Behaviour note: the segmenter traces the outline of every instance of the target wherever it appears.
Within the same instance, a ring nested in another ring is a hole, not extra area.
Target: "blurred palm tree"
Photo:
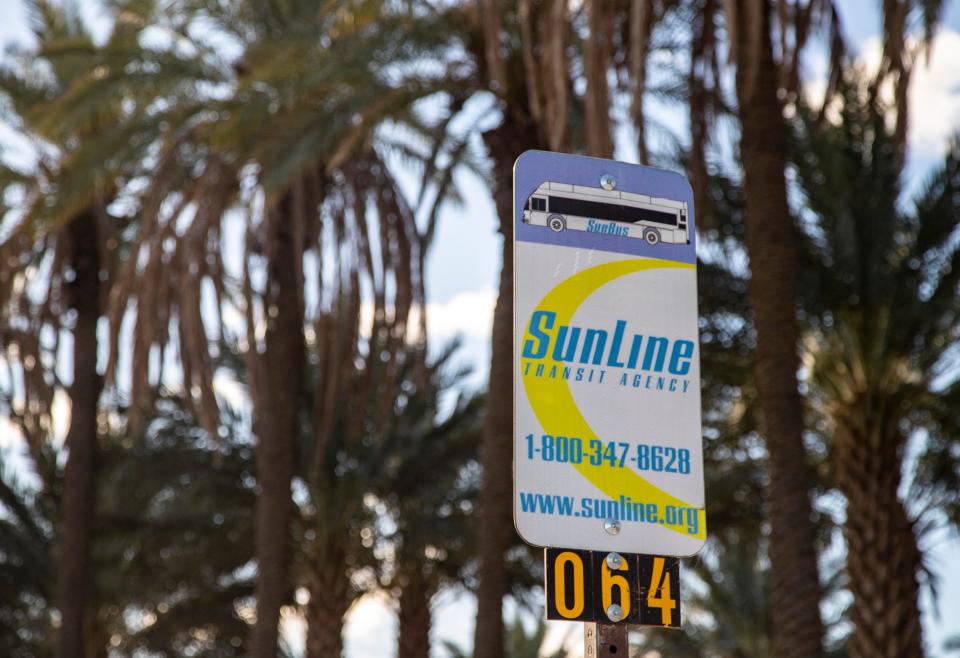
[[[690,87],[693,179],[701,201],[707,169],[704,155],[709,122],[723,105],[716,93],[722,85],[717,58],[718,15],[722,10],[730,57],[737,65],[736,93],[741,129],[740,145],[746,203],[746,241],[752,275],[749,292],[757,331],[756,379],[770,457],[769,511],[773,528],[771,554],[773,574],[772,591],[778,655],[821,655],[823,634],[818,608],[822,595],[818,588],[815,531],[807,496],[814,482],[806,467],[802,436],[804,428],[796,373],[798,369],[796,318],[797,284],[797,248],[783,173],[789,162],[783,110],[804,100],[799,76],[802,50],[819,27],[829,33],[829,82],[816,120],[820,123],[842,80],[845,50],[836,2],[811,2],[790,8],[763,0],[721,4],[708,0],[700,2],[692,48]],[[908,81],[914,61],[928,47],[943,3],[901,1],[885,3],[883,53],[879,70],[868,91],[875,100],[886,82],[892,80],[896,99],[894,141],[897,158],[902,159],[906,141]],[[923,25],[922,38],[906,46],[908,27],[914,19]],[[775,10],[777,29],[772,31]]]
[[[960,458],[955,446],[960,433],[960,380],[956,375],[955,341],[960,337],[960,253],[956,239],[960,204],[960,147],[954,142],[940,167],[911,201],[902,198],[903,174],[897,131],[887,128],[887,110],[853,74],[844,83],[838,122],[817,128],[809,121],[799,139],[796,164],[807,207],[802,219],[807,249],[803,301],[808,317],[804,361],[817,430],[829,448],[833,480],[846,501],[844,532],[848,547],[848,585],[852,593],[850,656],[868,656],[884,651],[900,656],[923,656],[918,595],[923,566],[923,538],[930,529],[957,523]]]
[[[146,423],[142,437],[104,436],[97,481],[97,521],[90,574],[95,586],[89,602],[84,648],[92,655],[107,655],[107,651],[133,655],[143,651],[165,656],[197,654],[226,657],[245,655],[246,613],[252,593],[252,451],[237,419],[224,419],[231,429],[228,439],[215,448],[180,401],[163,397]],[[11,464],[4,464],[0,486],[0,589],[0,648],[9,656],[53,656],[55,647],[53,595],[57,575],[53,549],[61,498],[66,495],[62,475],[55,467],[58,454],[50,450],[43,463],[52,471],[46,480],[17,477]]]
[[[0,635],[0,652],[12,658],[46,657],[54,655],[54,638],[51,634],[50,610],[54,600],[54,581],[55,565],[52,558],[53,531],[52,520],[57,516],[51,500],[39,494],[14,472],[15,467],[9,461],[10,451],[0,452],[0,536]]]
[[[228,657],[245,655],[253,584],[252,560],[253,510],[252,446],[241,418],[225,405],[222,423],[227,430],[223,439],[216,445],[179,399],[161,398],[145,422],[142,436],[115,438],[104,452],[98,486],[100,519],[95,551],[100,632],[97,647],[113,647],[130,656],[144,651],[172,657],[189,653]]]
[[[448,31],[437,26],[448,18],[424,4],[424,13],[374,2],[322,5],[302,1],[281,7],[255,1],[218,5],[186,0],[160,8],[150,1],[117,5],[116,24],[124,29],[128,67],[116,58],[84,70],[93,72],[60,96],[58,108],[72,118],[118,104],[125,109],[119,127],[108,133],[115,140],[80,140],[84,154],[101,148],[102,161],[124,161],[144,176],[127,180],[123,193],[141,221],[127,233],[126,261],[110,292],[110,322],[113,332],[108,375],[130,383],[128,425],[133,434],[163,381],[169,346],[176,349],[184,396],[212,438],[222,435],[213,384],[213,361],[224,333],[238,330],[221,322],[231,297],[244,320],[255,428],[259,441],[258,619],[253,655],[275,654],[280,606],[289,600],[291,488],[302,417],[315,414],[311,470],[319,469],[331,423],[324,419],[345,389],[339,382],[356,358],[378,363],[385,353],[386,381],[395,381],[413,308],[422,308],[422,255],[432,234],[436,205],[423,235],[373,144],[374,130],[386,117],[402,120],[427,135],[431,129],[412,109],[423,96],[457,86],[457,63],[431,71],[419,66],[448,43]],[[241,270],[229,276],[223,262],[224,222],[232,208],[246,220],[247,237]],[[315,335],[323,349],[312,410],[306,406],[305,334]],[[128,319],[133,327],[133,349],[128,360],[119,359],[119,327]],[[360,304],[372,301],[372,327],[361,327]],[[138,44],[160,40],[152,58],[142,56]],[[391,390],[383,388],[378,411],[382,419]],[[216,303],[205,306],[204,287],[211,283]],[[320,276],[305,282],[304,268],[315,265]],[[212,307],[221,330],[208,331]],[[124,130],[147,126],[133,141]],[[128,142],[150,149],[128,154]],[[449,170],[435,168],[431,173],[442,178]]]
[[[59,379],[67,368],[57,369],[59,341],[65,330],[72,332],[71,377],[67,390],[70,400],[70,425],[64,442],[69,451],[65,469],[62,523],[58,524],[58,603],[61,615],[59,656],[81,656],[91,651],[83,637],[91,595],[90,560],[95,514],[98,418],[102,381],[97,364],[103,346],[96,329],[107,308],[105,290],[116,267],[127,218],[111,216],[107,207],[118,198],[117,177],[131,161],[127,158],[141,146],[136,129],[116,129],[125,111],[117,98],[109,95],[101,83],[108,65],[129,64],[139,50],[127,25],[119,22],[104,46],[99,48],[74,10],[40,1],[30,4],[32,27],[38,43],[36,51],[14,54],[13,65],[0,74],[0,87],[13,125],[35,142],[37,157],[35,172],[23,173],[4,167],[3,187],[20,196],[19,211],[6,214],[0,256],[5,264],[0,282],[0,340],[18,362],[24,386],[11,397],[11,408],[37,464],[50,431],[50,413],[55,392],[63,388]],[[97,86],[108,97],[97,104],[69,104],[78,87]]]
[[[361,594],[383,586],[399,593],[402,642],[418,650],[430,631],[430,596],[460,569],[469,556],[465,523],[469,513],[470,485],[464,470],[471,454],[472,433],[480,406],[478,400],[456,402],[445,421],[438,423],[439,401],[454,393],[445,355],[429,366],[425,376],[419,357],[402,364],[397,385],[385,379],[384,370],[372,373],[353,364],[341,380],[344,398],[327,418],[332,423],[324,445],[326,451],[317,468],[301,472],[307,495],[299,507],[302,541],[298,551],[297,579],[310,595],[304,610],[308,625],[307,656],[337,655],[342,649],[342,618]],[[387,402],[387,417],[382,419],[383,389],[397,391]],[[313,436],[304,437],[305,450],[313,449]]]
[[[39,50],[20,54],[1,78],[15,126],[35,142],[40,159],[34,173],[6,171],[5,187],[20,195],[22,212],[6,216],[2,286],[4,344],[15,346],[25,384],[22,391],[13,390],[10,406],[31,449],[33,468],[43,476],[41,448],[50,435],[50,411],[63,369],[57,367],[61,333],[71,325],[67,308],[73,308],[73,381],[70,386],[71,422],[66,442],[69,450],[60,545],[61,650],[64,656],[97,652],[96,622],[84,623],[84,608],[89,606],[89,544],[95,524],[93,513],[98,424],[121,422],[137,434],[143,401],[136,384],[147,379],[152,371],[145,359],[133,362],[133,403],[121,416],[97,415],[104,379],[120,394],[130,389],[122,376],[116,380],[122,311],[132,298],[149,311],[151,329],[136,328],[137,358],[164,343],[168,319],[177,314],[181,320],[180,344],[196,343],[199,325],[199,286],[158,286],[157,266],[165,254],[154,249],[144,269],[139,248],[143,234],[151,235],[163,196],[143,194],[146,174],[170,169],[155,157],[170,125],[178,125],[183,115],[196,115],[204,100],[196,89],[223,81],[208,49],[187,47],[184,22],[168,25],[166,34],[158,25],[154,2],[115,7],[114,23],[106,41],[98,45],[85,29],[73,4],[55,5],[40,1],[30,5]],[[202,407],[190,405],[212,435],[217,435],[219,421],[213,394],[205,387]],[[204,361],[186,370],[187,402],[193,402],[195,372],[211,380],[209,355],[204,351]],[[144,281],[154,295],[130,296],[132,282]],[[176,245],[176,233],[168,228],[158,239]],[[168,258],[169,267],[190,271],[181,258]],[[110,331],[97,336],[97,324],[108,316]],[[105,379],[98,370],[98,360],[108,357]]]
[[[785,658],[823,656],[823,630],[819,607],[822,596],[817,559],[816,530],[811,499],[813,480],[803,442],[802,404],[798,388],[797,271],[797,251],[785,177],[788,155],[780,80],[781,62],[777,61],[773,45],[774,3],[763,0],[736,3],[727,16],[730,49],[736,62],[736,89],[740,127],[739,149],[743,168],[746,238],[751,276],[748,292],[756,334],[755,379],[768,456],[767,509],[771,525],[771,600],[775,634],[774,653]]]
[[[459,586],[476,556],[474,524],[479,481],[478,449],[483,405],[482,396],[467,395],[458,390],[467,371],[453,369],[450,360],[458,346],[454,342],[431,364],[427,381],[403,391],[384,444],[384,454],[388,456],[375,493],[387,506],[394,528],[384,538],[390,548],[391,558],[382,583],[396,596],[399,619],[398,658],[426,658],[430,655],[431,605],[433,598],[445,586]]]
[[[265,657],[275,653],[279,607],[289,599],[291,484],[298,462],[296,440],[305,416],[313,415],[313,435],[304,470],[310,490],[316,492],[316,475],[325,469],[338,406],[353,384],[350,372],[358,358],[365,362],[359,394],[372,393],[371,378],[378,378],[373,420],[382,426],[404,357],[411,308],[423,308],[422,247],[414,217],[373,145],[374,129],[387,118],[410,119],[415,101],[455,84],[455,73],[445,68],[431,75],[416,70],[415,64],[437,54],[448,38],[439,21],[446,20],[429,6],[423,16],[380,2],[340,3],[293,2],[283,7],[257,2],[211,10],[207,15],[241,44],[236,89],[222,107],[226,112],[209,132],[210,143],[240,167],[254,164],[260,197],[250,220],[247,261],[257,261],[257,243],[263,247],[265,282],[259,291],[246,280],[244,304],[250,330],[261,320],[265,325],[261,349],[252,330],[248,336],[258,453],[258,613],[251,654]],[[340,613],[308,617],[308,655],[339,656]],[[315,337],[321,363],[310,383],[305,368],[308,329]],[[319,284],[304,281],[305,255],[311,252],[319,266]],[[342,587],[317,584],[309,588],[315,598],[335,595]],[[363,328],[359,319],[361,304],[372,302],[372,325]],[[339,525],[322,529],[322,533],[341,532]],[[331,508],[333,501],[315,500],[315,504]],[[256,302],[263,313],[253,321]],[[335,554],[323,558],[342,564]],[[372,290],[372,300],[361,289]]]
[[[499,220],[498,230],[502,238],[501,263],[497,302],[493,316],[491,361],[481,459],[484,478],[480,496],[478,539],[479,556],[477,621],[473,643],[477,658],[503,658],[504,647],[503,599],[511,588],[506,560],[511,548],[521,544],[512,524],[511,481],[502,475],[511,471],[513,428],[512,406],[513,220],[512,172],[515,159],[527,149],[548,148],[568,151],[573,98],[568,47],[575,42],[567,1],[557,0],[536,6],[531,2],[520,2],[515,6],[495,0],[480,0],[472,8],[471,22],[466,24],[466,43],[476,63],[475,89],[492,92],[503,118],[500,125],[482,134],[490,162],[491,190]],[[603,69],[605,62],[598,62],[594,70]]]

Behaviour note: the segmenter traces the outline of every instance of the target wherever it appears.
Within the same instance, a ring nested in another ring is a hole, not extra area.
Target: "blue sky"
[[[442,341],[460,333],[465,340],[460,358],[478,367],[474,381],[483,382],[487,366],[491,313],[495,302],[500,253],[493,203],[485,183],[468,174],[461,174],[459,180],[466,203],[460,207],[448,207],[443,210],[434,248],[428,261],[427,284],[431,338]],[[951,134],[960,126],[960,1],[945,3],[944,17],[928,66],[921,65],[913,75],[910,180],[915,185],[938,160]],[[928,596],[923,598],[925,639],[932,656],[947,656],[941,649],[944,638],[960,632],[960,541],[952,535],[935,544],[928,556],[931,565],[941,577],[940,616],[935,615]],[[348,658],[381,658],[393,654],[395,619],[387,601],[374,595],[361,601],[349,617],[346,632]],[[878,0],[844,0],[838,3],[845,35],[856,52],[868,63],[878,56],[881,24]],[[433,634],[468,647],[472,636],[473,601],[467,594],[447,594],[440,597],[436,606],[438,622]],[[0,44],[30,44],[23,0],[0,0]],[[107,29],[96,0],[81,0],[82,13],[96,26]],[[569,625],[558,621],[552,633],[557,642]],[[634,155],[618,148],[618,157],[631,160]],[[811,73],[815,73],[818,54],[811,54]],[[0,128],[0,144],[12,136]]]

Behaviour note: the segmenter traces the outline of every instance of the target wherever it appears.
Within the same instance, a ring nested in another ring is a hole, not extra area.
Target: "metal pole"
[[[584,658],[629,658],[629,647],[627,626],[595,623],[584,623],[585,641]]]

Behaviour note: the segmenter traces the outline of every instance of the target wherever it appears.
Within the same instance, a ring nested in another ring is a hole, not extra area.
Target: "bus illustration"
[[[523,222],[533,226],[545,226],[558,233],[568,229],[641,239],[650,245],[665,243],[690,243],[687,203],[634,193],[553,182],[543,182],[528,198],[523,211]]]

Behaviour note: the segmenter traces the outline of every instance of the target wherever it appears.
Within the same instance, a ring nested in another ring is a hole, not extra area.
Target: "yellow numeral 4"
[[[671,626],[673,610],[677,607],[676,600],[672,598],[669,573],[664,574],[665,559],[661,557],[654,557],[653,562],[653,568],[651,582],[646,601],[649,608],[660,608],[662,617],[662,625]]]

